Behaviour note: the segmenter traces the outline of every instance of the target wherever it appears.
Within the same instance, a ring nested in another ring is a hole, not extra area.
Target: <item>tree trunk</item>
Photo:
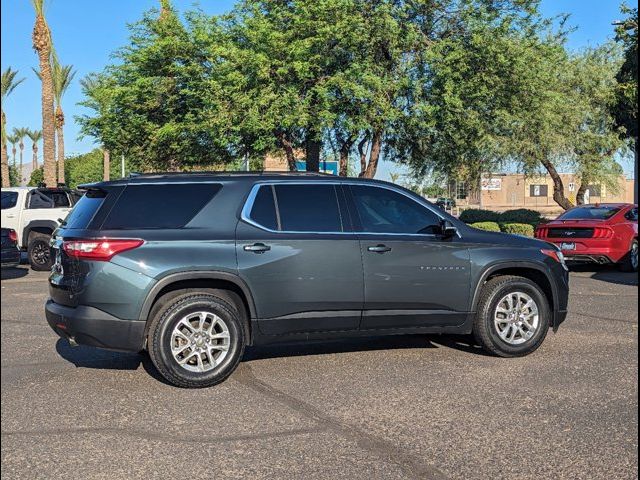
[[[37,15],[32,37],[33,41],[33,45],[38,54],[42,89],[41,97],[42,119],[43,143],[44,173],[44,183],[50,186],[56,186],[55,143],[54,106],[54,94],[51,65],[50,61],[51,53],[51,40],[49,29],[42,15]]]
[[[3,138],[1,149],[1,174],[2,180],[1,184],[3,188],[10,186],[10,175],[9,171],[8,158],[7,147],[6,143]]]
[[[365,136],[363,138],[358,144],[358,150],[360,158],[360,169],[361,175],[366,169],[366,161],[368,145],[368,132],[365,132]]]
[[[277,132],[276,137],[279,141],[284,149],[289,171],[295,172],[297,169],[293,147],[292,143],[287,137],[286,133],[282,132]]]
[[[20,154],[19,170],[20,174],[20,183],[22,182],[23,174],[23,159],[24,145],[22,142],[19,144]]]
[[[566,198],[565,193],[564,186],[561,178],[559,174],[553,164],[546,158],[540,161],[551,177],[554,183],[554,189],[553,198],[555,202],[565,210],[567,210],[575,206]]]
[[[64,168],[65,166],[64,135],[63,131],[64,123],[64,115],[60,105],[58,105],[55,112],[56,132],[57,161],[57,166],[58,170],[57,175],[57,179],[58,183],[65,183],[65,172]]]
[[[576,204],[579,205],[584,205],[585,201],[585,194],[588,188],[588,184],[586,180],[583,179],[579,188],[576,194]]]
[[[349,156],[352,146],[354,142],[353,136],[349,136],[347,139],[341,142],[339,156],[339,176],[347,177],[348,173],[348,168]]]
[[[33,154],[32,157],[32,170],[36,170],[38,168],[37,153],[38,150],[37,143],[34,142],[32,149]]]
[[[375,130],[373,133],[371,143],[371,151],[369,155],[369,160],[365,170],[360,172],[360,177],[369,178],[374,178],[376,173],[380,155],[381,151],[382,141],[382,130]]]
[[[110,179],[110,154],[109,150],[103,148],[103,180],[105,181],[109,181]]]
[[[309,137],[306,141],[306,172],[319,172],[321,146],[321,142],[314,138],[314,133],[310,132]]]

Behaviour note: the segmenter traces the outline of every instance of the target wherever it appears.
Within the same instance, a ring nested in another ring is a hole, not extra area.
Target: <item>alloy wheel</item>
[[[538,306],[531,296],[523,292],[517,291],[505,295],[497,304],[494,314],[494,324],[496,331],[501,339],[508,344],[513,345],[518,345],[524,343],[533,337],[538,329],[539,321],[539,313]]]

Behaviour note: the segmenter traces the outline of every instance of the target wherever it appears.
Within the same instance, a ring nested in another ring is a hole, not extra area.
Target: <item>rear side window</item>
[[[264,185],[260,187],[256,196],[249,216],[251,220],[264,227],[273,230],[279,230],[278,225],[272,186],[270,185]]]
[[[312,232],[316,233],[337,232],[343,231],[335,185],[307,184],[275,185],[275,200],[279,214],[282,231],[297,232]]]
[[[221,190],[221,184],[202,184],[173,184],[131,185],[127,186],[119,198],[103,224],[102,229],[170,229],[181,228],[188,224],[209,201]]]
[[[1,192],[1,208],[2,210],[14,208],[17,204],[18,194],[17,192]]]
[[[84,229],[88,227],[90,222],[101,206],[106,196],[106,192],[99,190],[89,190],[76,204],[72,210],[67,216],[63,224],[64,228]]]

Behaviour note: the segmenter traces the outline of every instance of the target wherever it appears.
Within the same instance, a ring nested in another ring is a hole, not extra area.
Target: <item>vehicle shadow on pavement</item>
[[[11,268],[1,268],[1,280],[7,280],[16,279],[24,277],[28,275],[29,271],[28,267],[24,268],[13,267]]]
[[[248,347],[244,354],[243,361],[248,361],[275,358],[346,353],[363,351],[414,349],[428,349],[445,347],[469,353],[486,356],[486,352],[476,343],[472,336],[462,335],[397,335],[399,336],[369,337],[328,341],[319,341],[311,343],[286,344],[252,347]]]
[[[638,286],[638,273],[628,273],[619,271],[616,266],[606,265],[582,264],[570,264],[569,268],[571,272],[591,273],[590,277],[596,280],[602,281],[619,285]]]

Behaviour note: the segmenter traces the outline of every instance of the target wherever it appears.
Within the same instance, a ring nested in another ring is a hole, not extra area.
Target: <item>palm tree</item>
[[[52,44],[51,33],[44,15],[44,0],[31,0],[36,14],[34,28],[32,34],[33,49],[37,52],[39,60],[39,74],[41,79],[42,89],[41,97],[42,113],[43,148],[44,166],[44,182],[48,185],[56,185],[55,156],[55,134],[54,111],[54,89],[51,62]]]
[[[72,70],[73,65],[61,65],[55,52],[52,49],[52,69],[55,105],[55,122],[57,157],[57,170],[58,182],[64,183],[65,179],[64,172],[64,161],[65,157],[64,150],[64,136],[63,132],[64,120],[64,114],[61,105],[61,100],[71,83],[74,77],[76,72]],[[38,71],[34,69],[34,71],[40,80],[42,79]]]
[[[42,130],[29,130],[28,135],[32,142],[32,171],[36,170],[38,167],[37,152],[38,154],[38,143],[42,138]]]
[[[8,143],[11,143],[12,147],[12,164],[14,168],[16,165],[16,157],[17,149],[16,145],[19,143],[19,139],[17,135],[13,134],[9,134],[5,136]]]
[[[20,160],[19,165],[20,179],[24,178],[23,177],[23,162],[24,142],[24,138],[29,134],[29,129],[24,127],[20,128],[13,128],[13,134],[18,138],[18,144],[20,152]]]
[[[9,66],[1,75],[1,118],[0,122],[1,128],[1,168],[0,175],[2,178],[2,187],[9,187],[10,183],[7,148],[6,117],[4,110],[4,104],[7,97],[24,79],[16,79],[17,71],[13,71]]]

